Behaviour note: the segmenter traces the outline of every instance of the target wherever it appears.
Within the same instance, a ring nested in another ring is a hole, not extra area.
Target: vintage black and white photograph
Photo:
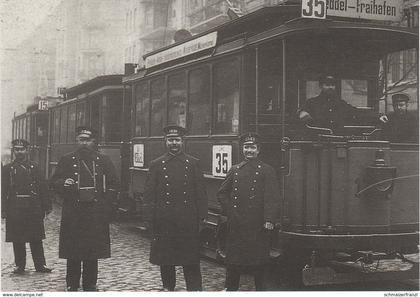
[[[1,156],[1,292],[59,293],[66,292],[181,292],[270,291],[279,294],[348,292],[358,294],[378,292],[380,296],[418,296],[419,284],[419,0],[0,0]]]

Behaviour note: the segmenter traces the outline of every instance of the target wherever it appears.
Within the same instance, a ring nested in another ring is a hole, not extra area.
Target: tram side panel
[[[403,232],[409,230],[418,230],[419,216],[419,183],[418,179],[419,167],[419,155],[418,144],[408,145],[391,145],[390,160],[391,164],[397,168],[397,179],[394,181],[392,194],[390,219],[392,224],[392,231]]]

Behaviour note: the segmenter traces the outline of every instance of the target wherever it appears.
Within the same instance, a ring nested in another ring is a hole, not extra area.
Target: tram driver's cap
[[[336,79],[333,75],[327,74],[329,75],[324,75],[320,76],[319,81],[320,86],[322,84],[331,83],[329,84],[334,84],[336,83]]]
[[[12,142],[12,147],[15,148],[27,148],[29,146],[29,142],[24,139],[14,139]]]
[[[169,125],[165,127],[164,126],[163,131],[166,137],[183,137],[186,133],[186,129],[180,126],[174,125]]]
[[[259,135],[257,133],[249,132],[250,133],[246,133],[242,135],[241,134],[240,140],[242,144],[242,145],[249,144],[258,144],[259,142]]]
[[[392,95],[392,103],[395,104],[399,102],[408,102],[409,100],[409,96],[407,94],[403,93],[397,93]]]
[[[76,128],[76,135],[77,137],[90,138],[95,138],[95,131],[92,129],[88,127],[84,126],[80,126]]]

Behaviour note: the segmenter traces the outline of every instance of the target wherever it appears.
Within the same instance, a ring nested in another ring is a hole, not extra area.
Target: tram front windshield
[[[319,80],[323,75],[333,75],[336,79],[335,85],[337,97],[356,108],[356,116],[347,116],[342,120],[340,129],[332,129],[335,135],[360,135],[381,127],[382,123],[379,119],[382,114],[388,114],[393,111],[392,106],[391,95],[398,92],[404,92],[411,97],[409,107],[410,112],[417,113],[418,108],[417,83],[417,57],[416,40],[393,32],[367,32],[347,30],[334,33],[325,33],[302,35],[293,37],[286,41],[286,85],[285,122],[289,129],[288,134],[294,138],[305,138],[307,134],[294,132],[303,132],[307,126],[303,127],[298,115],[308,99],[317,97],[321,92]]]

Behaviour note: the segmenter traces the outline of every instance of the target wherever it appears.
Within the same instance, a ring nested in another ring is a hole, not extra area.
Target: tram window
[[[22,138],[25,139],[26,139],[26,118],[23,118],[22,121]]]
[[[60,109],[56,109],[54,112],[54,123],[53,127],[54,131],[53,136],[53,143],[59,143],[60,137],[60,123],[61,123],[60,119],[61,115],[61,111]]]
[[[76,106],[76,126],[82,126],[86,125],[87,121],[86,120],[86,112],[87,114],[86,107],[86,103],[82,102],[84,103],[78,103]]]
[[[338,92],[341,94],[341,98],[348,103],[355,107],[364,108],[369,108],[368,99],[368,84],[367,80],[362,80],[342,79],[337,87]],[[321,91],[318,81],[306,81],[306,99],[318,96]]]
[[[75,133],[76,125],[76,105],[72,104],[74,105],[69,106],[68,109],[68,142],[71,143],[75,142],[75,137],[76,137]]]
[[[159,79],[151,82],[151,95],[150,93],[152,105],[151,118],[151,135],[154,136],[162,135],[163,123],[164,123],[165,99],[165,92],[166,94],[165,85],[165,79]]]
[[[58,143],[67,143],[67,127],[68,113],[67,106],[65,106],[61,108],[61,125],[60,138],[60,142]]]
[[[30,130],[31,128],[31,117],[27,117],[26,120],[26,135],[25,139],[30,142],[31,142],[30,136],[31,136]]]
[[[148,136],[149,126],[149,112],[150,102],[149,95],[148,82],[143,82],[137,85],[135,90],[136,94],[136,109],[135,120],[136,118],[135,135],[138,136]]]
[[[37,140],[38,145],[39,144],[46,144],[47,142],[47,136],[48,118],[44,116],[41,116],[37,118],[36,126]]]
[[[213,87],[215,115],[215,134],[222,134],[237,133],[239,128],[239,60],[235,59],[216,64],[214,67],[214,82]]]
[[[168,124],[172,124],[184,127],[186,127],[186,80],[185,73],[183,72],[173,75],[169,76],[168,85]]]
[[[189,74],[189,100],[188,125],[188,129],[192,135],[200,135],[209,134],[211,121],[210,102],[210,92],[209,88],[210,84],[210,72],[208,67],[204,67],[199,69],[193,70]]]
[[[121,115],[122,109],[121,96],[114,94],[110,94],[105,97],[103,101],[104,107],[104,119],[102,127],[103,127],[103,134],[106,142],[114,142],[121,141]]]
[[[99,129],[100,127],[100,111],[99,109],[101,100],[100,99],[102,98],[94,98],[91,102],[91,115],[90,113],[91,120],[91,125],[92,129],[96,130],[98,134],[97,138],[97,142],[101,140],[101,130]]]

